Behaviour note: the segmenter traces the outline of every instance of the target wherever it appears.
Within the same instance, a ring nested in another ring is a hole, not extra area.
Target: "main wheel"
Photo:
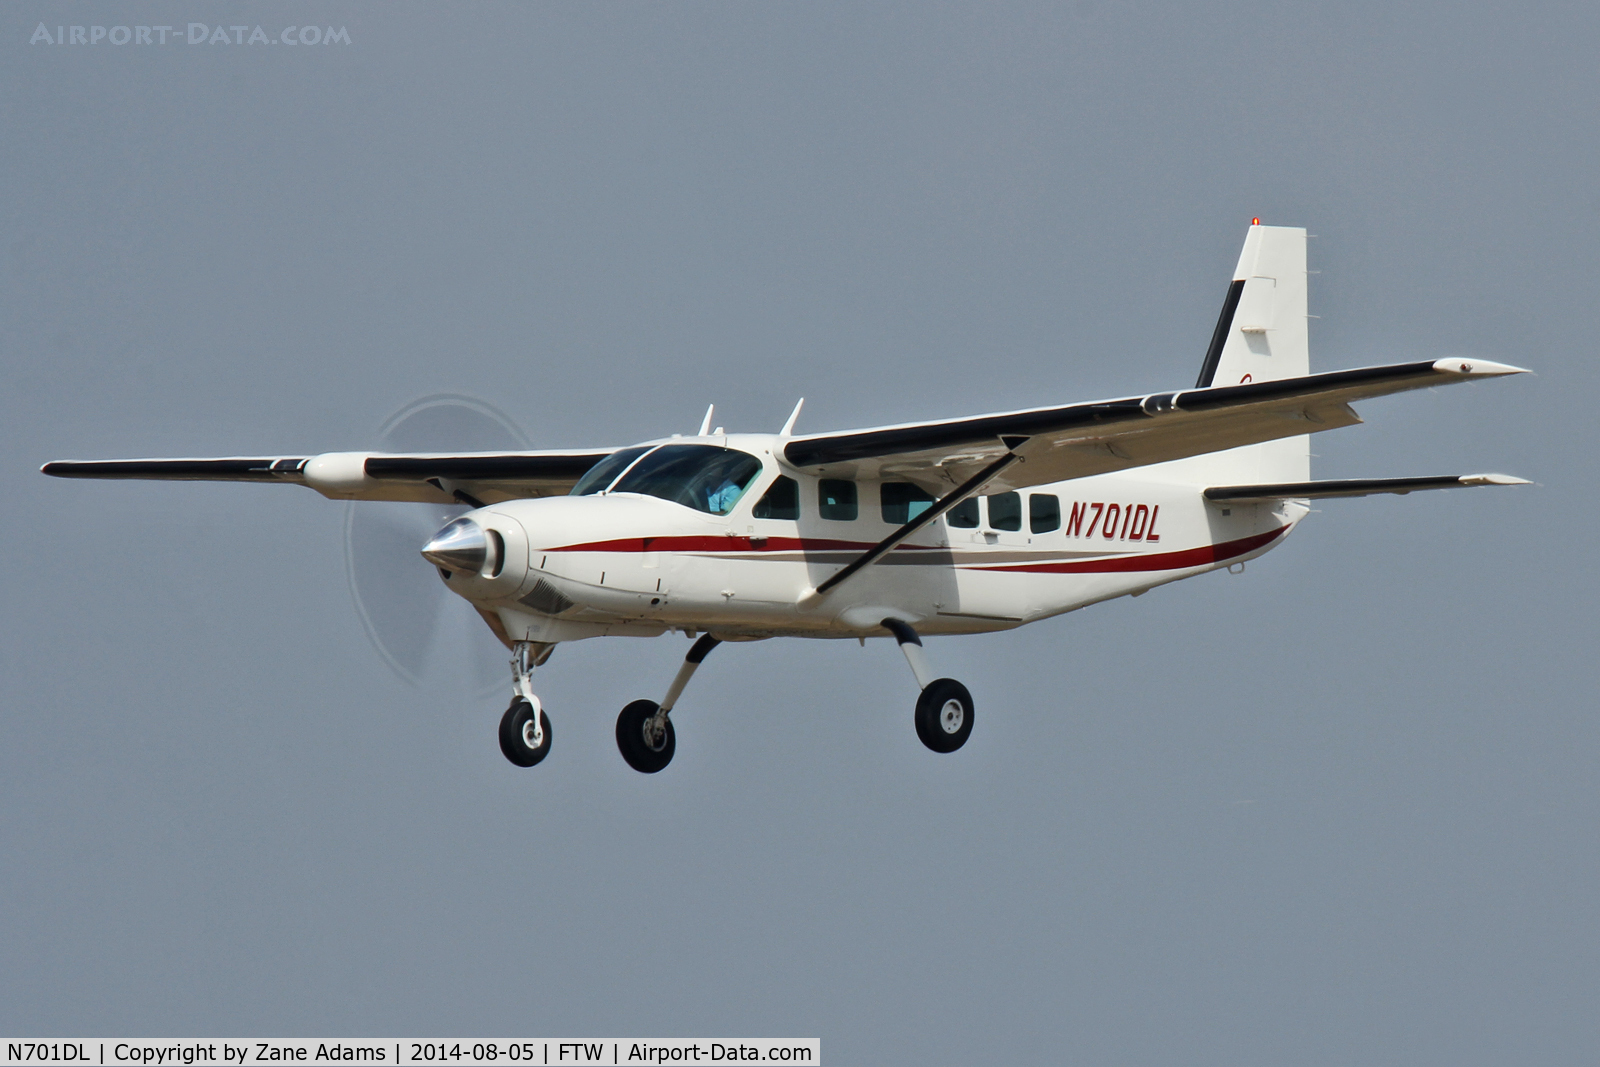
[[[658,703],[647,700],[637,700],[624,707],[618,717],[616,725],[616,738],[619,750],[625,761],[635,770],[647,774],[659,772],[669,764],[675,752],[675,732],[669,717],[662,736],[653,743],[646,730],[659,708]]]
[[[918,736],[927,747],[936,752],[946,753],[956,751],[967,741],[973,727],[974,713],[972,698],[965,686],[953,679],[941,678],[932,682],[922,690],[916,705],[915,723]]]
[[[499,726],[499,740],[503,753],[510,762],[521,767],[532,767],[544,759],[550,750],[552,735],[550,722],[541,708],[537,717],[537,732],[542,732],[542,738],[537,737],[533,710],[528,701],[519,697],[515,699],[505,713]]]

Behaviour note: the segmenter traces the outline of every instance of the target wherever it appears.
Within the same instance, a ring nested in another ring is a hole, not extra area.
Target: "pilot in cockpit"
[[[706,509],[712,514],[719,515],[726,514],[743,493],[745,487],[730,478],[724,478],[720,485],[708,492]]]

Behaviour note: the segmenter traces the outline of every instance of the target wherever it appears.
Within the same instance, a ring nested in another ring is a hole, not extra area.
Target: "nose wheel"
[[[515,698],[501,719],[499,730],[499,740],[502,751],[510,762],[520,767],[531,767],[542,761],[549,753],[551,744],[551,726],[542,708],[537,710],[524,698]]]
[[[521,767],[533,767],[549,754],[551,742],[551,726],[538,697],[531,688],[534,669],[548,658],[555,645],[520,641],[513,644],[512,667],[514,696],[500,723],[499,742],[503,753],[512,764]]]

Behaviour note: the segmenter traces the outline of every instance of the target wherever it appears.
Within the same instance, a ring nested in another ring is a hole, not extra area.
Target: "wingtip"
[[[1466,358],[1449,358],[1435,361],[1433,367],[1435,371],[1457,375],[1477,377],[1490,377],[1526,373],[1530,373],[1529,369],[1485,360]]]
[[[1522,485],[1533,484],[1530,480],[1504,474],[1490,473],[1482,473],[1480,474],[1464,475],[1459,478],[1462,485],[1467,486],[1494,485]]]

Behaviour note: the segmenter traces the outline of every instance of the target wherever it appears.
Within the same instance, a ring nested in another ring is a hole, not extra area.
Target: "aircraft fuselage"
[[[725,638],[885,636],[883,618],[900,618],[928,635],[1002,630],[1253,558],[1279,543],[1308,510],[1296,502],[1223,506],[1205,501],[1195,481],[1167,464],[989,495],[930,524],[869,568],[820,598],[810,595],[817,586],[917,513],[904,495],[933,496],[892,475],[846,478],[793,469],[773,455],[781,439],[766,434],[674,439],[666,443],[716,445],[756,456],[762,468],[725,515],[712,514],[655,496],[620,491],[495,503],[465,515],[503,543],[480,572],[441,571],[447,586],[501,624],[503,637],[546,643],[603,635],[653,636],[669,630],[712,632]],[[762,496],[782,477],[793,480],[798,517],[770,517]]]

